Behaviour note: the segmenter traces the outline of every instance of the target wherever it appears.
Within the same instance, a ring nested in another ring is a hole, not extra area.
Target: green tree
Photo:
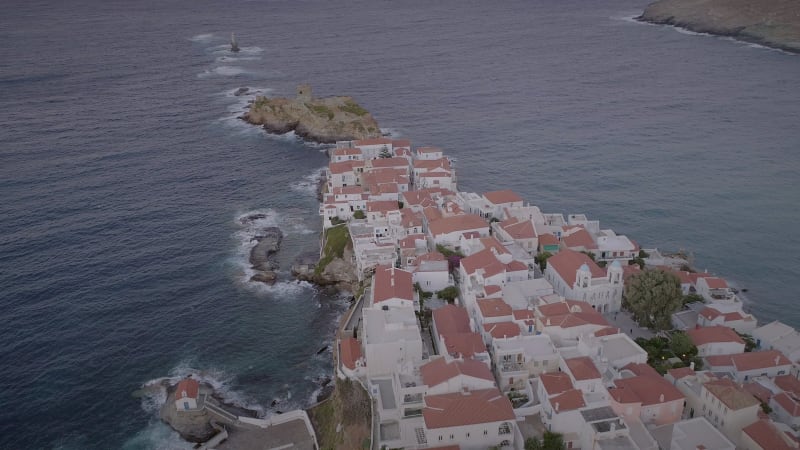
[[[353,218],[356,219],[364,219],[366,218],[365,214],[363,210],[356,210],[353,214]]]
[[[388,147],[384,145],[381,150],[378,156],[380,157],[378,158],[391,158],[392,156],[390,152],[389,151]]]
[[[670,348],[675,356],[680,358],[684,361],[690,360],[696,356],[698,351],[687,334],[683,332],[676,332],[671,335]]]
[[[437,296],[441,299],[447,300],[448,302],[453,303],[456,298],[457,298],[459,294],[458,289],[454,286],[449,286],[437,292]]]
[[[539,265],[540,268],[543,272],[546,268],[546,263],[548,258],[552,256],[553,255],[549,252],[544,252],[538,253],[534,258],[535,263]]]
[[[625,292],[627,307],[633,314],[635,320],[641,325],[651,328],[663,330],[671,328],[671,315],[682,307],[683,297],[679,279],[673,274],[660,270],[646,270],[631,277]]]
[[[702,303],[706,300],[700,295],[695,293],[691,293],[683,297],[683,305],[687,305],[691,303],[699,302]]]
[[[565,450],[566,447],[561,434],[548,431],[545,432],[542,440],[535,438],[529,438],[524,442],[524,450]]]

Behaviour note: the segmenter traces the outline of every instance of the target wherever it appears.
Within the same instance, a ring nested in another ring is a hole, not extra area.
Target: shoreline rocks
[[[254,125],[262,125],[269,133],[282,134],[292,131],[305,140],[327,144],[343,140],[355,140],[381,137],[381,130],[371,114],[355,102],[353,98],[344,96],[320,98],[313,98],[311,87],[307,85],[300,85],[297,89],[297,95],[295,99],[279,98],[268,98],[264,96],[257,96],[250,106],[248,111],[240,118]]]
[[[794,0],[764,0],[757,2],[745,0],[659,0],[648,5],[643,13],[637,20],[652,23],[676,26],[696,32],[732,37],[738,40],[749,42],[800,54],[800,3]]]
[[[275,260],[274,256],[280,250],[280,246],[283,238],[283,232],[277,227],[267,227],[260,230],[252,239],[258,243],[250,250],[249,261],[253,270],[258,271],[249,280],[270,284],[274,284],[277,279],[277,275],[275,271],[279,268],[279,264]],[[257,220],[265,218],[264,214],[254,214],[240,219],[241,224],[246,226]]]

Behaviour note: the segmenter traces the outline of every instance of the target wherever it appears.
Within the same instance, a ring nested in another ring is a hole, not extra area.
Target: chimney
[[[613,432],[616,430],[616,422],[611,422],[610,427],[610,431]]]
[[[659,402],[662,403],[664,402],[664,395],[662,392],[659,397]]]
[[[695,364],[692,360],[692,362],[690,362],[689,368],[692,370],[694,370],[695,366]]]
[[[556,403],[554,408],[557,413],[559,410],[559,402],[556,402]]]
[[[775,365],[778,366],[780,362],[780,355],[776,355],[775,360]]]

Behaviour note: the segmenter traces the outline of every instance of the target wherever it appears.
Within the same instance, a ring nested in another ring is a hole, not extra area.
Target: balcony
[[[500,370],[504,373],[513,372],[521,372],[526,371],[526,368],[524,364],[525,363],[513,361],[501,361],[499,365]]]

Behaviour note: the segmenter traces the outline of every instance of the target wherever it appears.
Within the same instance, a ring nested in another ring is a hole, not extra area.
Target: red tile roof
[[[742,432],[746,434],[757,444],[763,449],[768,450],[793,450],[797,448],[789,445],[782,437],[783,433],[775,427],[775,425],[768,420],[760,420],[742,429]]]
[[[542,247],[548,245],[557,245],[559,244],[559,240],[552,234],[548,233],[544,233],[540,235],[539,236],[539,246]]]
[[[373,305],[393,298],[397,298],[404,300],[413,301],[414,297],[412,275],[411,273],[403,270],[385,266],[377,266],[374,278]]]
[[[362,150],[359,148],[355,147],[353,148],[337,148],[333,150],[333,155],[335,156],[358,155],[362,154]]]
[[[190,378],[185,378],[178,383],[175,392],[175,399],[177,400],[187,398],[197,399],[199,392],[199,382],[194,379]]]
[[[429,160],[422,160],[418,159],[414,161],[413,165],[414,169],[429,170],[439,169],[440,168],[449,171],[451,168],[449,160],[445,158],[439,158],[441,159]]]
[[[779,375],[774,378],[774,383],[779,387],[785,391],[791,393],[796,397],[800,397],[800,381],[795,377],[791,375]]]
[[[581,266],[585,264],[589,267],[592,278],[602,278],[606,276],[605,270],[601,268],[585,254],[571,250],[565,249],[552,256],[547,259],[547,266],[552,267],[558,273],[568,286],[574,285],[576,278],[576,273]]]
[[[468,256],[460,260],[460,264],[468,275],[475,273],[477,270],[486,268],[493,264],[500,264],[496,257],[489,247]]]
[[[704,277],[705,282],[710,289],[722,289],[729,288],[725,280],[720,278],[714,277]]]
[[[341,162],[331,162],[329,165],[329,171],[333,174],[342,174],[348,172],[353,172],[353,161],[343,161]]]
[[[584,401],[582,392],[576,388],[557,395],[548,398],[551,405],[556,412],[564,412],[578,409],[586,406]]]
[[[377,168],[390,168],[399,167],[406,168],[409,166],[409,162],[406,158],[400,157],[392,157],[390,158],[383,158],[375,159],[370,161],[372,167]]]
[[[695,375],[695,371],[687,366],[682,368],[670,369],[668,372],[676,381],[685,377]]]
[[[467,333],[472,331],[470,328],[469,314],[465,308],[451,304],[448,304],[440,308],[433,310],[432,317],[438,333],[442,335],[457,333]]]
[[[422,410],[425,424],[428,429],[443,428],[506,421],[514,421],[516,417],[509,399],[496,388],[489,389],[438,395],[426,395],[425,400],[426,407]]]
[[[505,230],[510,235],[512,239],[531,239],[537,237],[533,224],[530,220],[520,221],[516,218],[511,218],[499,223],[499,226]]]
[[[566,364],[576,381],[595,379],[601,378],[601,375],[597,368],[589,357],[584,356],[564,360]]]
[[[638,376],[645,376],[655,378],[661,378],[661,376],[654,368],[647,364],[643,363],[630,363],[623,367],[623,368],[630,371]]]
[[[611,327],[607,327],[602,329],[601,329],[594,332],[594,335],[598,337],[613,335],[621,333],[619,328]]]
[[[593,249],[597,249],[597,246],[588,231],[581,227],[578,230],[568,235],[562,237],[562,241],[567,248],[584,248],[588,250]]]
[[[355,146],[380,145],[383,144],[392,144],[392,140],[387,138],[370,138],[368,139],[356,140],[354,143]]]
[[[426,153],[433,153],[442,152],[442,149],[437,147],[419,147],[416,149],[417,153],[423,154]]]
[[[458,376],[463,375],[494,382],[494,377],[485,363],[470,358],[448,362],[442,357],[420,366],[420,374],[425,385],[432,387]]]
[[[482,338],[478,333],[472,332],[456,333],[443,334],[447,354],[458,357],[470,358],[477,354],[488,353]]]
[[[512,308],[501,298],[491,298],[489,299],[478,299],[477,303],[480,309],[481,313],[485,318],[492,317],[503,317],[512,315]]]
[[[535,315],[533,311],[528,309],[516,309],[518,310],[513,310],[513,316],[515,320],[519,320],[534,319]]]
[[[615,385],[620,388],[630,390],[639,398],[644,406],[652,405],[670,402],[679,400],[683,401],[684,395],[674,386],[656,373],[656,376],[650,376],[646,375],[620,379],[614,381]]]
[[[551,396],[565,392],[574,388],[574,387],[568,374],[561,372],[557,372],[553,373],[544,373],[540,375],[540,381],[548,396]]]
[[[609,395],[618,403],[622,404],[633,403],[640,403],[641,405],[641,400],[632,389],[621,388],[608,388]]]
[[[724,378],[707,382],[703,386],[729,408],[733,410],[738,410],[760,404],[760,402],[748,392],[729,379]]]
[[[690,329],[686,332],[695,346],[699,346],[714,343],[723,343],[727,342],[736,343],[744,345],[745,343],[734,330],[728,327],[720,326],[710,326]]]
[[[437,220],[434,220],[429,223],[429,228],[432,235],[437,236],[453,232],[474,230],[484,228],[488,230],[488,224],[482,217],[472,214],[464,214],[464,215],[441,218]]]
[[[353,371],[356,367],[356,363],[362,356],[360,342],[354,338],[350,337],[341,340],[340,343],[342,363],[347,367]]]
[[[512,322],[501,322],[497,323],[492,323],[483,325],[485,331],[489,333],[494,338],[505,338],[518,336],[521,334],[520,329],[518,325]]]
[[[382,200],[378,201],[367,201],[367,212],[377,212],[386,213],[392,211],[399,211],[399,206],[397,201],[389,200]]]
[[[744,371],[756,369],[768,368],[783,365],[789,365],[792,363],[782,353],[776,350],[766,350],[768,351],[749,352],[731,355],[731,360],[738,371]]]
[[[794,399],[790,396],[784,392],[776,394],[772,399],[781,406],[787,413],[793,417],[800,417],[800,404]]]
[[[606,327],[610,326],[607,320],[586,302],[569,300],[564,302],[560,302],[537,306],[537,311],[538,317],[544,326],[557,326],[563,328],[568,328],[590,324]]]
[[[758,400],[767,404],[774,394],[771,391],[759,383],[754,382],[742,384],[742,388],[758,399]]]
[[[514,192],[510,190],[500,190],[498,191],[493,191],[487,192],[483,194],[484,198],[490,202],[495,205],[518,202],[522,202],[523,200],[519,195]]]

